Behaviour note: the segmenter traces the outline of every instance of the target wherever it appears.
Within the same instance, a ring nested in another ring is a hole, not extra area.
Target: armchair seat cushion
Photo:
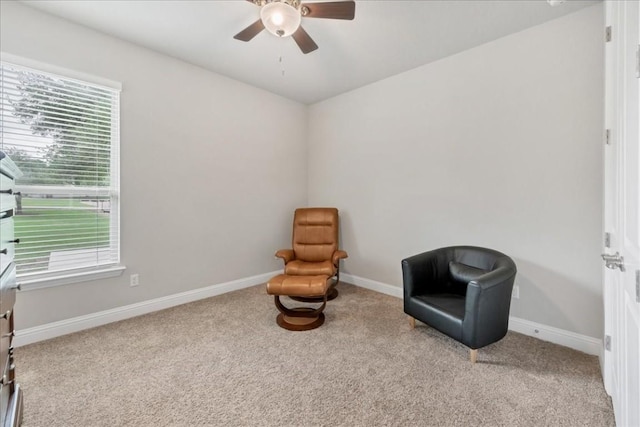
[[[419,295],[415,297],[412,302],[413,308],[413,315],[420,320],[459,341],[462,339],[462,319],[464,318],[465,304],[465,297],[457,294],[437,294],[433,295]]]
[[[297,260],[293,260],[286,264],[284,273],[287,275],[300,276],[323,275],[331,277],[335,275],[337,271],[336,267],[330,260],[319,262],[308,262]]]
[[[422,295],[415,297],[419,300],[439,311],[439,312],[446,313],[460,319],[464,318],[465,310],[465,298],[463,295],[453,294],[448,294],[444,294],[426,295]]]

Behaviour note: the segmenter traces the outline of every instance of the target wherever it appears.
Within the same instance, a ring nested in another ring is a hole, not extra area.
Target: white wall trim
[[[516,317],[510,316],[509,321],[509,329],[516,332],[584,352],[591,355],[597,355],[602,361],[603,342],[599,339],[534,322]],[[348,283],[371,290],[399,298],[403,298],[403,288],[348,274],[341,274],[341,279]]]
[[[119,265],[110,265],[108,266],[102,266],[98,268],[92,268],[76,272],[58,272],[57,276],[56,274],[47,277],[27,278],[23,277],[18,281],[21,287],[21,292],[26,292],[58,286],[103,279],[122,276],[127,266]]]
[[[209,286],[163,297],[76,317],[16,331],[14,345],[18,347],[95,327],[157,311],[253,286],[265,283],[272,277],[282,272],[276,271]]]
[[[272,277],[282,272],[275,271],[258,275],[154,299],[112,309],[16,331],[14,345],[18,347],[118,321],[157,311],[253,286],[265,283]],[[584,352],[602,358],[602,340],[530,321],[510,316],[509,323],[509,330]],[[403,288],[349,274],[342,273],[341,279],[348,283],[370,290],[399,298],[403,298]]]
[[[602,340],[588,336],[541,324],[527,320],[515,317],[509,317],[509,330],[550,342],[564,346],[592,355],[600,357],[602,352]]]
[[[355,285],[364,288],[381,293],[399,298],[403,298],[403,287],[395,286],[349,274],[345,274],[341,273],[340,276],[341,281]]]

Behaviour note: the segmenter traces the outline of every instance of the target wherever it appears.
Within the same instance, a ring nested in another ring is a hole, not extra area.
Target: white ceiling
[[[234,35],[259,18],[259,7],[244,0],[174,1],[133,1],[93,0],[77,1],[59,0],[39,1],[25,0],[23,3],[106,33],[303,103],[310,104],[385,78],[578,10],[598,2],[570,0],[553,8],[544,0],[509,0],[495,1],[473,0],[422,0],[404,1],[356,0],[355,20],[351,21],[303,18],[302,25],[319,46],[318,50],[306,55],[302,54],[292,38],[280,39],[264,30],[248,43],[233,39]]]

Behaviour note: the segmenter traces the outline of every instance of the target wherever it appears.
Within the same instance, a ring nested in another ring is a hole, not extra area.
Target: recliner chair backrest
[[[296,259],[308,262],[318,262],[330,260],[333,254],[338,248],[338,210],[335,208],[300,208],[295,210],[292,237],[292,247],[294,251]]]

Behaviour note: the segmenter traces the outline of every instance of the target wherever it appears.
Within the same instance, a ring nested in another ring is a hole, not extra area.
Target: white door
[[[605,231],[609,233],[610,239],[605,238],[604,300],[605,312],[605,334],[610,337],[609,349],[604,352],[604,373],[605,386],[612,398],[617,425],[621,427],[640,427],[640,171],[640,107],[639,50],[640,40],[640,9],[638,1],[607,1],[606,6],[607,26],[611,27],[611,41],[606,44],[606,112],[605,125],[609,133],[609,143],[605,147]]]

